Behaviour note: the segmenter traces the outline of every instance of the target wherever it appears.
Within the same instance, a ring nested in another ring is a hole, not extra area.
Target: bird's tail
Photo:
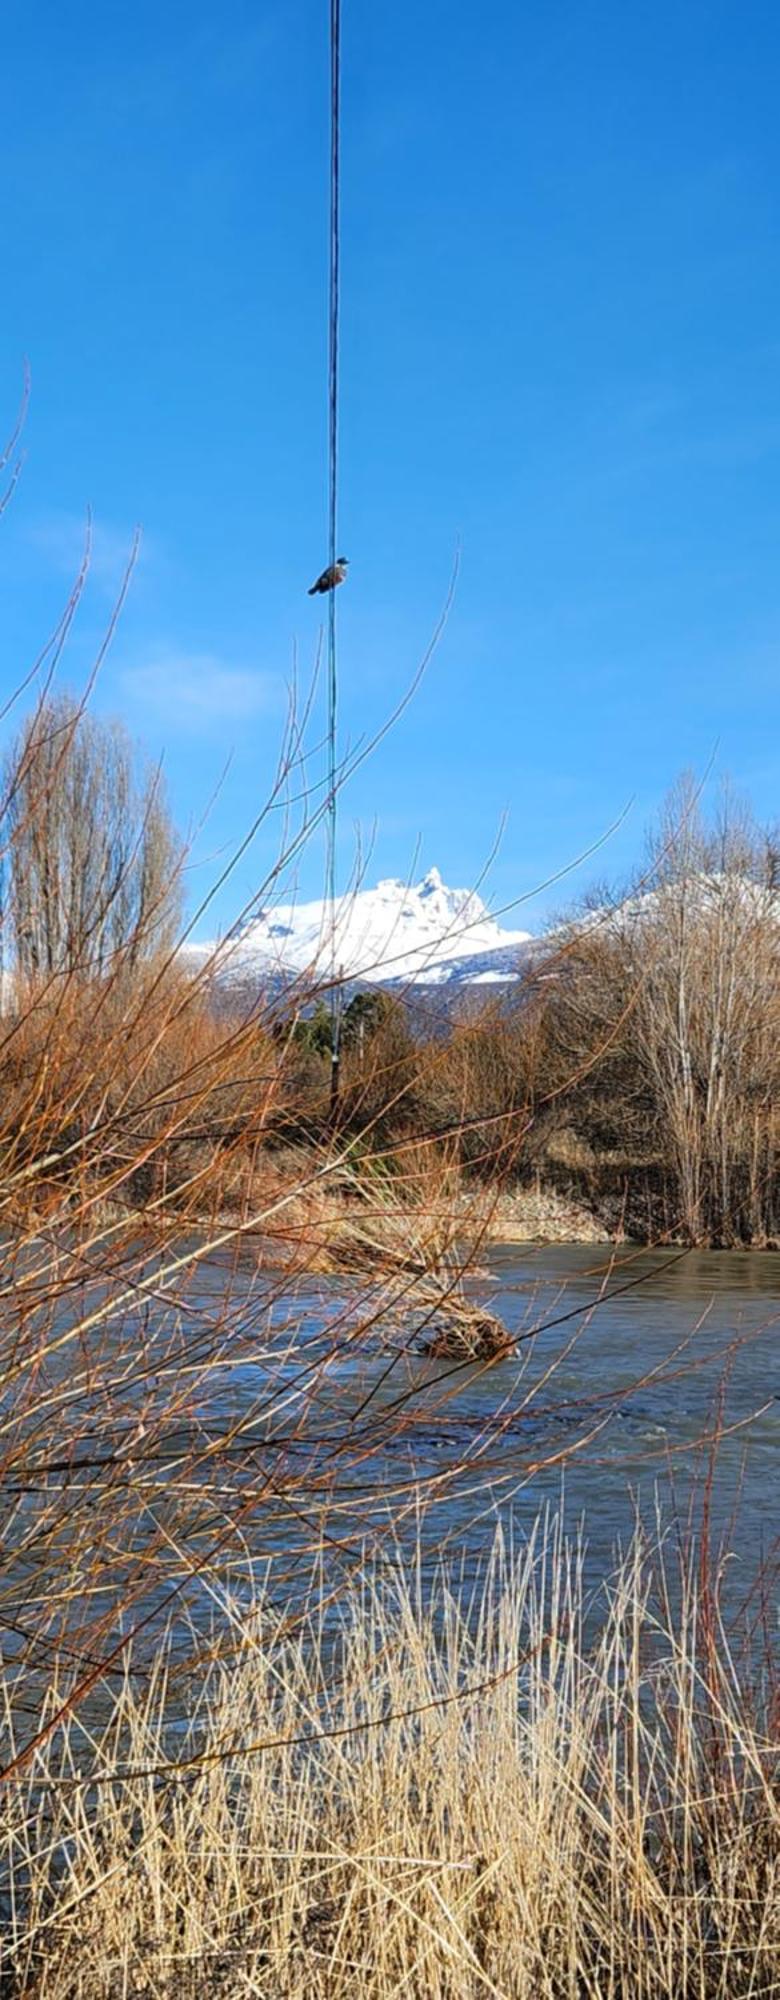
[[[319,585],[315,584],[314,586],[310,587],[307,594],[312,595],[317,594],[319,589]]]

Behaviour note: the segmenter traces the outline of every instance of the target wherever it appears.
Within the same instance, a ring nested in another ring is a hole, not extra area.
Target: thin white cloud
[[[29,529],[29,540],[53,571],[72,583],[80,571],[89,535],[91,540],[89,574],[92,583],[111,595],[115,595],[120,588],[134,544],[135,531],[133,527],[121,528],[100,519],[93,520],[89,531],[87,516],[63,511],[39,518]],[[148,539],[142,537],[139,552],[139,560],[148,561],[150,551]]]
[[[194,727],[233,724],[277,709],[282,689],[280,679],[271,673],[230,665],[217,654],[179,651],[161,647],[153,650],[143,664],[125,669],[120,678],[126,696],[146,711]]]

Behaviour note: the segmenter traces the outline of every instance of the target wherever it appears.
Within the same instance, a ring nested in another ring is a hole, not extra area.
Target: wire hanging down
[[[337,562],[338,488],[340,205],[340,0],[330,0],[330,220],[328,389],[329,423],[328,456],[329,461],[328,562],[332,569]],[[337,980],[336,943],[337,742],[338,696],[336,617],[336,590],[331,588],[328,600],[328,787],[326,895],[330,908],[331,937],[330,989],[331,997],[331,1105],[335,1111],[339,1094],[341,995]]]

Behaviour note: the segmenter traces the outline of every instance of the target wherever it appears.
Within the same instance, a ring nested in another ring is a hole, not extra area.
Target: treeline
[[[399,1001],[379,993],[354,1002],[345,1019],[344,1121],[382,1134],[455,1133],[461,1165],[474,1175],[545,1176],[583,1196],[616,1228],[649,1240],[671,1237],[692,1244],[762,1244],[780,1239],[780,843],[725,791],[708,821],[691,780],[682,780],[670,797],[635,881],[618,895],[602,890],[544,940],[529,969],[502,997],[464,1011],[443,1037],[439,1018],[427,1035],[418,1001],[413,1018]],[[303,1059],[296,1075],[312,1111],[323,1104],[331,1018],[323,1007],[294,1031]],[[362,1021],[359,1063],[355,1055],[357,1021]]]
[[[780,845],[725,794],[709,822],[690,782],[672,794],[635,881],[617,896],[602,892],[550,932],[516,982],[488,1000],[472,998],[447,1023],[418,990],[403,998],[377,987],[351,996],[340,1015],[339,1098],[331,1096],[334,996],[313,978],[228,1010],[212,966],[192,975],[178,950],[184,853],[168,814],[159,772],[147,768],[118,726],[94,721],[70,696],[42,701],[5,758],[0,918],[4,969],[0,1077],[5,1201],[56,1209],[68,1192],[153,1208],[167,1216],[252,1202],[253,1181],[264,1162],[288,1148],[344,1149],[351,1167],[413,1181],[417,1156],[434,1150],[472,1182],[547,1180],[589,1202],[613,1228],[644,1238],[715,1244],[764,1243],[780,1238],[777,1167],[780,1112]]]

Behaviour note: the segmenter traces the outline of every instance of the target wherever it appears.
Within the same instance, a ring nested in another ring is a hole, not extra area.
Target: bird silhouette
[[[318,578],[308,591],[309,595],[328,593],[345,581],[349,559],[339,556],[334,564],[327,567]]]

